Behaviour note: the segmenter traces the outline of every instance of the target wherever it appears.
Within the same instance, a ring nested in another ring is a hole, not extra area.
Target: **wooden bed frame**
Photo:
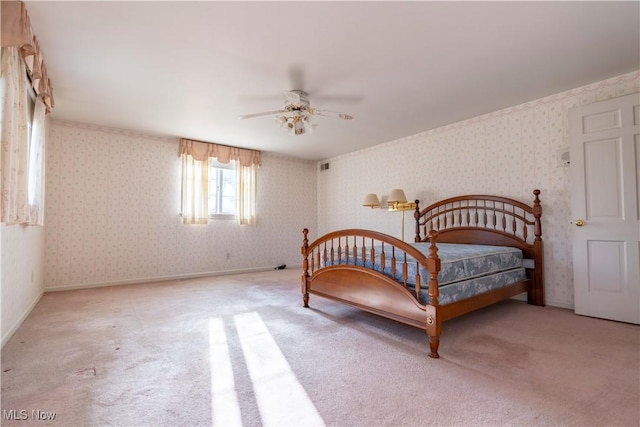
[[[369,230],[349,229],[331,232],[309,243],[307,229],[303,230],[304,239],[301,250],[303,259],[302,290],[304,307],[308,307],[309,295],[313,294],[344,303],[425,330],[430,344],[430,357],[439,358],[438,349],[443,321],[450,319],[526,292],[528,304],[544,306],[543,249],[541,222],[542,209],[539,198],[540,190],[534,190],[534,200],[532,206],[505,197],[486,195],[471,195],[455,197],[437,202],[421,210],[416,199],[415,220],[415,242],[430,242],[428,257],[411,245],[388,235]],[[527,280],[445,305],[438,304],[439,291],[437,277],[440,270],[437,242],[509,246],[521,249],[526,260],[533,260],[532,265],[526,265]],[[415,293],[406,287],[408,266],[407,256],[411,256],[429,272],[429,277],[421,277],[419,267],[415,277]],[[377,256],[381,257],[380,264],[390,263],[393,276],[402,275],[403,281],[399,282],[384,274],[364,266],[364,262],[372,260]],[[425,305],[420,302],[419,294],[427,282],[429,303]],[[381,245],[392,257],[385,260],[385,251],[375,252]]]

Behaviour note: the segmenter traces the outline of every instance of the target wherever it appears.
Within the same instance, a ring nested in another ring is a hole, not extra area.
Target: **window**
[[[179,153],[182,164],[182,192],[181,209],[182,223],[187,224],[207,224],[210,218],[222,219],[223,218],[236,219],[239,225],[250,225],[256,223],[256,180],[257,170],[260,165],[260,152],[216,144],[199,142],[181,138]],[[233,163],[219,163],[218,159],[225,161]]]
[[[210,218],[225,219],[235,219],[236,207],[237,189],[236,180],[237,176],[236,171],[235,160],[225,164],[221,163],[211,157],[209,160],[208,183],[208,213]]]
[[[40,177],[41,162],[40,155],[40,144],[35,139],[34,134],[37,135],[42,131],[38,128],[43,125],[34,121],[34,115],[36,95],[30,83],[28,86],[29,92],[27,121],[27,133],[29,142],[28,151],[28,192],[28,202],[31,207],[37,203],[36,197],[38,193],[37,190],[38,180]]]

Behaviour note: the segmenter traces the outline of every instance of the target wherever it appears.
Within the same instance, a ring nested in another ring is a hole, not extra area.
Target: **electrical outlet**
[[[229,252],[227,252],[225,257],[227,261],[228,259],[229,261],[231,254]]]

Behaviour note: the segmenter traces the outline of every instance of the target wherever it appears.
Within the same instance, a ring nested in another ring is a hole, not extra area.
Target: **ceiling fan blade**
[[[346,120],[350,120],[354,118],[352,116],[348,114],[324,110],[313,109],[311,112],[314,114],[329,117],[341,119]]]
[[[284,113],[284,110],[274,110],[276,111],[271,111],[267,112],[257,113],[246,115],[240,116],[240,119],[246,119],[263,116]]]
[[[314,100],[325,102],[340,102],[347,103],[345,102],[354,103],[360,103],[365,97],[361,95],[326,95],[326,96],[314,94]]]

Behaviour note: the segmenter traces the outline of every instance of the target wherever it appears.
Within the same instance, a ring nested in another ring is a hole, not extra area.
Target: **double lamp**
[[[402,189],[393,189],[390,193],[387,202],[388,211],[398,211],[402,212],[401,224],[402,224],[401,238],[404,242],[404,212],[408,210],[412,210],[416,208],[416,203],[410,202],[407,201],[407,197]],[[362,206],[373,208],[381,208],[380,202],[376,194],[371,193],[366,195]]]

